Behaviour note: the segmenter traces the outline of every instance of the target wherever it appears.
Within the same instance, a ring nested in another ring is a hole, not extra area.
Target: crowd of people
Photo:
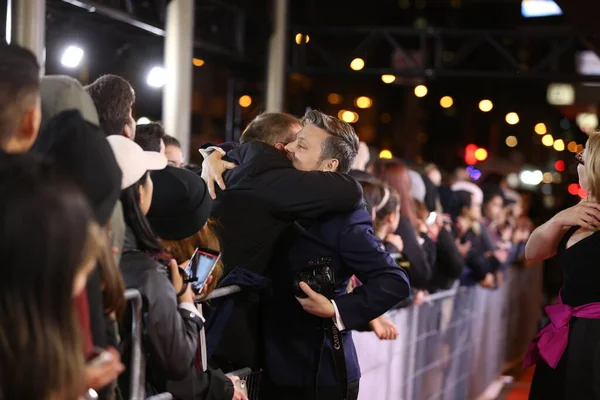
[[[247,367],[262,371],[261,399],[357,399],[361,372],[351,331],[373,331],[381,340],[395,340],[401,329],[382,316],[391,309],[421,304],[428,294],[462,285],[478,285],[492,290],[503,284],[506,267],[524,259],[525,245],[532,230],[518,193],[507,188],[501,178],[490,176],[477,186],[459,168],[452,174],[443,174],[436,165],[410,165],[398,159],[369,159],[369,148],[359,140],[351,125],[313,109],[301,118],[282,113],[262,113],[246,126],[239,143],[208,144],[202,147],[203,166],[187,165],[180,145],[158,122],[137,126],[132,115],[136,92],[124,78],[105,74],[87,87],[69,76],[42,76],[34,55],[17,45],[0,45],[0,196],[3,224],[0,253],[4,261],[0,294],[0,399],[30,399],[131,398],[132,310],[124,299],[124,289],[137,289],[143,297],[143,347],[146,396],[168,392],[178,399],[242,400],[247,398],[238,377],[224,374]],[[195,286],[187,265],[200,248],[219,255],[208,279]],[[238,295],[211,300],[200,313],[198,303],[217,288],[233,285],[243,287]],[[208,365],[203,365],[199,334],[205,329]]]

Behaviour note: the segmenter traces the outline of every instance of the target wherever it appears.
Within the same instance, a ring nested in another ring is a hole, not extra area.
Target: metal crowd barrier
[[[240,378],[241,384],[241,388],[246,391],[249,400],[259,400],[261,371],[252,371],[249,367],[238,371],[229,372],[226,376],[236,376]],[[199,309],[202,314],[203,303],[208,301],[233,295],[242,291],[241,287],[236,285],[232,285],[216,289],[208,296],[204,297],[200,296],[196,298],[196,301],[199,305]],[[203,328],[200,333],[201,359],[203,370],[206,371],[208,365],[205,329]]]
[[[436,293],[427,297],[423,304],[389,312],[386,316],[395,323],[399,330],[399,337],[394,341],[381,341],[371,332],[353,332],[353,338],[357,349],[362,375],[360,386],[359,400],[375,399],[388,400],[459,400],[474,399],[482,395],[488,386],[503,374],[510,353],[523,355],[539,321],[532,312],[527,313],[527,317],[515,317],[521,310],[534,309],[536,304],[526,307],[513,299],[516,288],[520,288],[521,294],[541,292],[541,287],[532,284],[534,278],[527,280],[528,288],[522,283],[525,271],[511,269],[504,285],[495,290],[484,289],[478,286],[461,288]],[[509,322],[516,319],[522,324],[515,332]],[[533,268],[528,274],[533,275],[541,273],[541,268]],[[531,297],[521,296],[520,302],[527,302]]]
[[[139,291],[134,289],[127,289],[124,295],[125,299],[132,304],[132,342],[130,366],[131,370],[130,395],[130,400],[139,400],[145,398],[145,358],[142,352],[142,297]],[[148,398],[148,400],[172,400],[173,396],[168,393],[163,393]]]

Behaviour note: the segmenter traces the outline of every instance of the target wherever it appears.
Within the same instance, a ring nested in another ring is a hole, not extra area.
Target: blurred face
[[[14,135],[11,137],[3,148],[7,153],[24,153],[29,151],[35,142],[39,131],[41,120],[41,99],[39,93],[27,95],[27,96],[23,101],[25,109],[23,111],[23,115],[21,122]]]
[[[184,159],[182,151],[180,147],[174,145],[170,145],[165,147],[164,153],[168,160],[168,164],[175,167],[180,168],[184,166]]]
[[[503,199],[499,196],[494,196],[485,206],[485,213],[486,217],[492,220],[498,220],[503,210]]]
[[[153,190],[153,183],[149,173],[146,180],[146,182],[142,185],[141,185],[139,189],[140,193],[140,208],[144,215],[146,215],[150,208],[152,200]]]
[[[328,159],[322,160],[322,148],[329,135],[326,131],[308,122],[298,133],[295,141],[284,146],[289,158],[295,168],[302,171],[336,171],[338,164],[338,160],[334,159]]]
[[[441,185],[442,177],[440,171],[437,169],[433,169],[427,173],[428,177],[436,187]]]
[[[482,206],[481,202],[476,202],[475,198],[472,198],[472,204],[469,210],[469,218],[473,221],[477,221],[481,220],[482,216],[481,211]]]

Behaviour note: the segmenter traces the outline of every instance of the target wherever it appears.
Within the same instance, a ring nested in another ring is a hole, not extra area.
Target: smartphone
[[[221,257],[221,253],[213,250],[197,248],[185,270],[191,280],[192,289],[193,289],[195,293],[199,293],[202,289]]]
[[[428,226],[432,225],[436,221],[437,217],[437,213],[435,212],[431,212],[424,223]]]

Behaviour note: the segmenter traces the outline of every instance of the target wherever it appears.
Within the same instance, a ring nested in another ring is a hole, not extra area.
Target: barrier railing
[[[249,400],[259,400],[261,371],[253,371],[249,368],[245,368],[245,369],[234,371],[227,374],[227,376],[237,376],[240,380],[240,388],[245,391]],[[208,301],[233,295],[241,292],[242,288],[236,285],[232,285],[216,289],[207,297],[198,296],[195,301],[200,305],[199,309],[202,314],[203,303]],[[207,358],[207,353],[205,329],[203,328],[200,333],[201,359],[203,370],[206,370],[208,365]]]
[[[129,289],[125,291],[124,297],[128,301],[132,303],[132,338],[131,361],[131,372],[130,395],[131,399],[143,399],[145,396],[145,361],[142,352],[142,298],[140,292],[134,289]]]
[[[536,312],[530,311],[525,318],[514,315],[528,310],[533,310],[540,304],[523,307],[525,289],[522,281],[527,282],[529,293],[542,292],[535,274],[540,275],[540,268],[533,267],[530,271],[510,269],[507,282],[496,290],[484,289],[478,286],[440,292],[428,296],[423,304],[389,312],[386,316],[394,322],[399,330],[399,337],[394,341],[381,341],[371,332],[354,332],[353,337],[357,350],[362,373],[359,399],[429,400],[474,399],[481,395],[491,383],[498,379],[505,368],[507,357],[511,354],[524,354],[528,340],[532,337],[539,320],[535,318]],[[522,323],[515,333],[511,329],[510,320]],[[518,289],[521,294],[520,300],[515,300],[514,292]],[[525,280],[525,273],[530,277]]]

